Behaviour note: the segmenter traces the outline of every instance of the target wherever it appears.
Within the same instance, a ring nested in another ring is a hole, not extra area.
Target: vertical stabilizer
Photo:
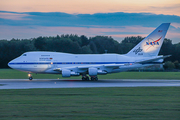
[[[136,57],[135,56],[139,57],[137,56],[145,57],[156,56],[158,55],[164,39],[170,24],[171,23],[163,23],[150,34],[137,45],[125,55]]]

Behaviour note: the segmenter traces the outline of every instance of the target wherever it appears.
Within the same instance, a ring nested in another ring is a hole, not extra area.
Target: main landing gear
[[[87,76],[82,76],[82,81],[89,81],[89,77]]]
[[[33,78],[31,74],[30,73],[28,74],[29,80],[33,80]]]
[[[89,81],[90,80],[88,76],[82,76],[82,81]],[[98,77],[96,76],[91,76],[91,81],[98,81]]]
[[[91,76],[91,81],[98,81],[98,77],[96,76]]]

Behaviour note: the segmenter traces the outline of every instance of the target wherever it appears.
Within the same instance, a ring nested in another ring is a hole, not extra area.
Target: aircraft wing
[[[99,65],[93,65],[81,66],[77,67],[80,69],[84,69],[92,67],[98,68],[101,67],[110,68],[114,68],[119,67],[124,65],[126,64],[103,64]]]
[[[102,64],[100,65],[92,65],[78,66],[69,67],[57,68],[52,69],[55,71],[62,71],[62,69],[78,69],[85,70],[89,68],[103,68],[101,67],[113,69],[118,68],[121,66],[124,66],[126,64]]]
[[[73,70],[75,69],[79,71],[79,70],[82,71],[86,71],[90,68],[97,68],[104,69],[102,68],[107,69],[117,69],[123,66],[131,65],[140,64],[144,64],[158,61],[159,60],[172,56],[170,55],[165,55],[167,56],[162,56],[146,60],[138,61],[133,64],[127,64],[129,63],[125,64],[106,64],[92,65],[88,65],[78,66],[78,65],[76,66],[59,68],[55,68],[52,70],[61,72],[63,69],[69,70]]]
[[[166,58],[172,56],[170,55],[165,55],[167,56],[163,56],[159,57],[146,60],[144,60],[136,62],[135,63],[143,64],[157,61],[158,60]]]

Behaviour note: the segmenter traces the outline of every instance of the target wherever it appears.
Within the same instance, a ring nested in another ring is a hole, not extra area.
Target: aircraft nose
[[[14,68],[12,67],[13,63],[13,60],[9,62],[8,65],[10,68]]]

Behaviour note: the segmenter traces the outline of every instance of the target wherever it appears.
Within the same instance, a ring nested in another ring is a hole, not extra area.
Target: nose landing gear
[[[33,80],[33,78],[31,74],[30,73],[28,74],[29,80]]]

